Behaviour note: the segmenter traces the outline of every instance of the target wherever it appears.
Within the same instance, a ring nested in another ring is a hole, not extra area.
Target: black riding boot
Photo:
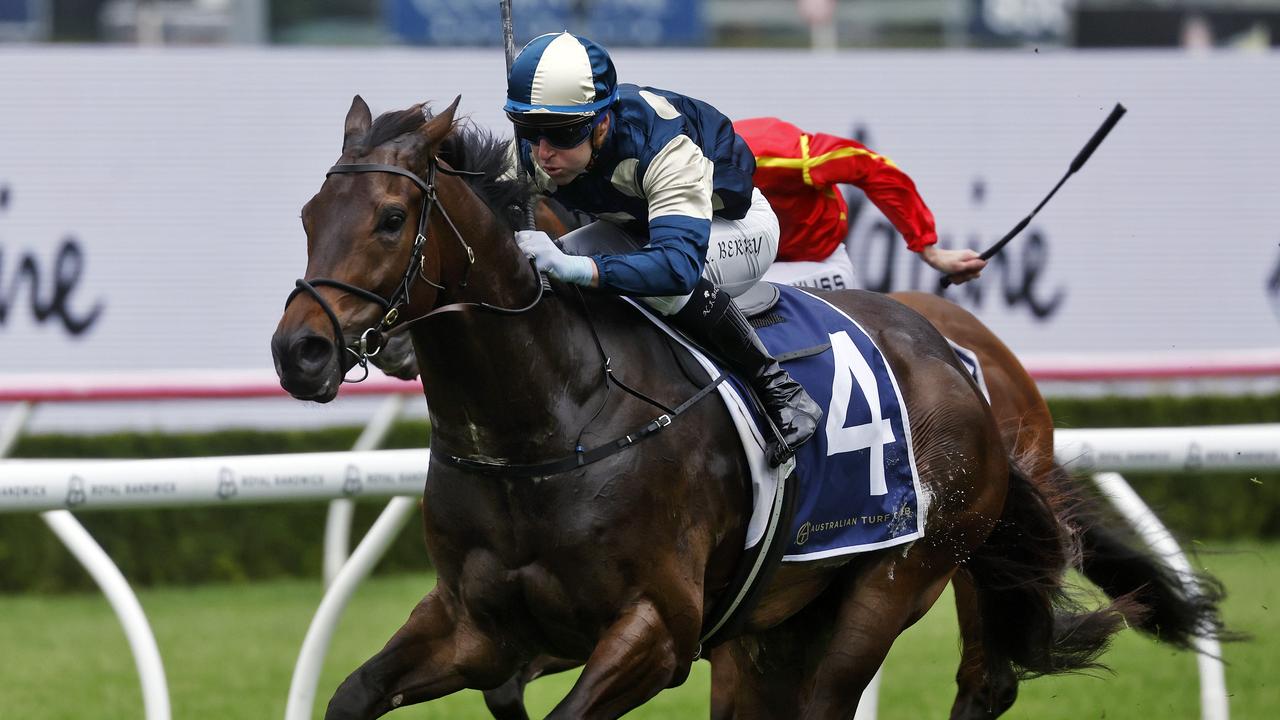
[[[770,464],[777,466],[793,455],[796,449],[814,434],[823,415],[822,411],[807,393],[771,355],[759,339],[754,329],[729,296],[703,277],[685,307],[668,319],[673,326],[689,335],[695,342],[711,352],[734,372],[748,380],[759,397],[777,433],[775,438],[769,442],[768,455]]]

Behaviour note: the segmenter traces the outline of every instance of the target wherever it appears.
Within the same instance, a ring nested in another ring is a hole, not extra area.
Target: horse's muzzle
[[[274,363],[282,388],[297,399],[327,402],[335,398],[342,378],[342,369],[339,355],[331,339],[305,329],[293,332],[278,332],[272,337],[271,346]]]

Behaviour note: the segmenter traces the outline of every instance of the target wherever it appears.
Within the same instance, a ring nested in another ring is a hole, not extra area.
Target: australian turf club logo
[[[349,497],[359,495],[363,489],[362,475],[357,465],[349,464],[346,469],[342,491],[343,495]]]
[[[236,483],[234,471],[227,467],[222,467],[219,472],[218,478],[217,495],[220,500],[228,500],[233,497],[238,493],[238,488]]]
[[[1184,464],[1184,469],[1189,472],[1198,470],[1203,467],[1203,451],[1198,443],[1192,442],[1188,447]]]
[[[68,482],[68,488],[65,502],[65,506],[69,509],[79,506],[86,502],[86,494],[84,488],[84,482],[81,477],[73,475]]]
[[[809,538],[811,530],[811,526],[810,522],[804,522],[797,532],[795,543],[797,545],[804,545]]]

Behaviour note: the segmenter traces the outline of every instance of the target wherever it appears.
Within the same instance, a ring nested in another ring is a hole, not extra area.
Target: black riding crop
[[[987,260],[998,252],[1025,228],[1033,218],[1065,183],[1069,177],[1081,169],[1089,158],[1126,112],[1126,108],[1118,102],[1109,115],[1071,163],[1068,171],[1031,213],[1024,218],[1002,238],[980,255],[980,259]],[[940,279],[940,288],[945,289],[952,284],[949,274]]]
[[[511,9],[511,0],[500,0],[506,68],[509,75],[515,56],[513,25]],[[524,206],[524,224],[526,229],[536,229],[535,209],[532,197]],[[516,163],[517,176],[522,183],[527,181],[523,164],[519,158],[519,140],[514,140],[517,144]]]

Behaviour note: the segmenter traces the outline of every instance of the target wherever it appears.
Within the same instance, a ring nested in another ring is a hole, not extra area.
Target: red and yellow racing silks
[[[833,186],[843,183],[859,187],[906,239],[909,249],[917,252],[937,241],[933,215],[920,197],[912,180],[887,158],[852,140],[820,133],[810,134],[780,119],[768,117],[734,121],[734,129],[750,147],[756,159],[754,183],[767,198],[779,218],[781,238],[777,261],[823,261],[844,241],[848,228],[847,207],[843,196]]]

